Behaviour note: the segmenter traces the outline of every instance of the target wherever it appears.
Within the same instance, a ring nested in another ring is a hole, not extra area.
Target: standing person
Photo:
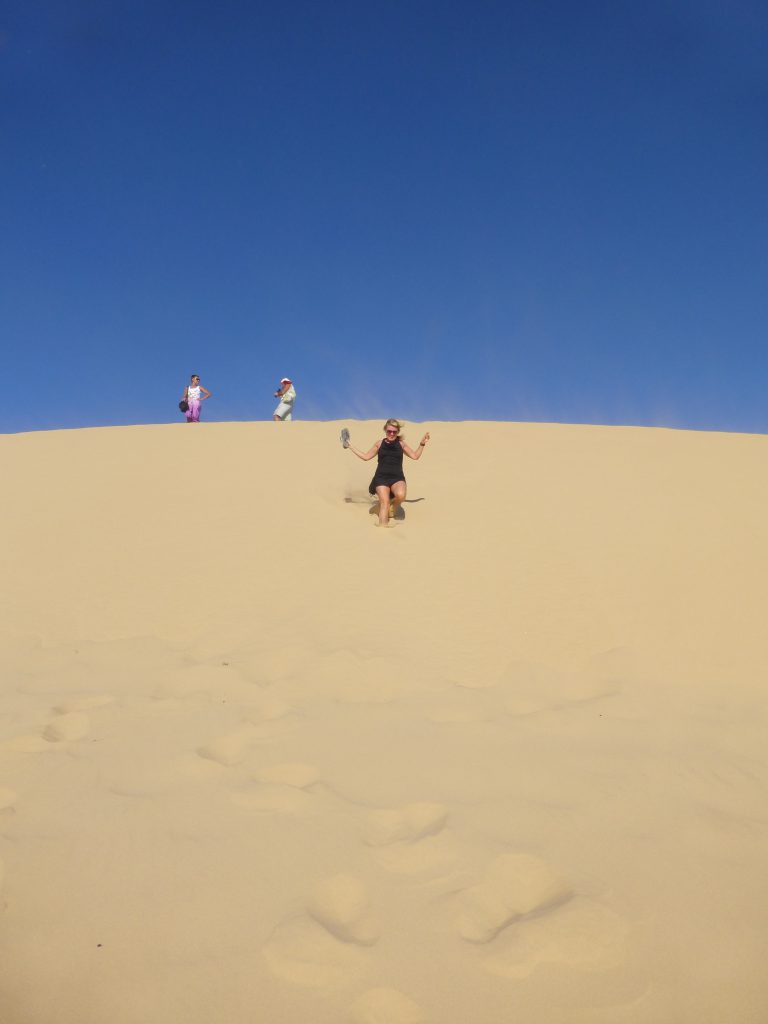
[[[273,414],[273,421],[288,421],[292,420],[293,407],[296,397],[296,392],[292,382],[289,378],[281,378],[279,389],[273,394],[281,400]]]
[[[200,418],[200,412],[202,401],[211,397],[211,393],[204,387],[200,383],[200,379],[199,375],[192,374],[190,384],[186,387],[182,398],[187,402],[188,406],[185,415],[188,423],[199,422]]]
[[[387,525],[390,517],[396,514],[406,497],[407,489],[403,469],[403,455],[415,460],[420,458],[430,437],[430,433],[426,432],[415,451],[408,446],[401,435],[402,425],[397,419],[388,419],[383,428],[385,437],[375,442],[365,454],[352,445],[347,438],[343,438],[343,444],[363,461],[368,461],[378,456],[377,470],[369,486],[369,493],[379,497],[379,526]]]

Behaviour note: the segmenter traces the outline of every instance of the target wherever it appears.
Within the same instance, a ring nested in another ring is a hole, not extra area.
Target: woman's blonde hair
[[[401,422],[394,418],[390,418],[384,424],[382,429],[385,433],[388,426],[392,426],[397,428],[398,434],[397,436],[399,440],[401,437],[401,432],[403,425]]]

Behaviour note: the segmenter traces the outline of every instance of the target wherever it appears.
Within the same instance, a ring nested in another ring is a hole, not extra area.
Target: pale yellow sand
[[[337,424],[291,424],[201,424],[59,432],[0,437],[2,564],[0,568],[0,1019],[6,1024],[616,1024],[766,1024],[768,1004],[765,964],[768,875],[766,692],[768,585],[768,438],[654,430],[514,424],[428,424],[433,440],[420,464],[408,464],[406,520],[375,530],[366,491],[372,468],[340,449]],[[355,444],[366,447],[380,434],[379,423],[349,423]]]

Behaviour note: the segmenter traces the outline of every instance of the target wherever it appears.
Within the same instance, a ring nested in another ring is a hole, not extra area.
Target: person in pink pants
[[[191,384],[187,386],[182,397],[188,403],[188,408],[185,415],[188,423],[199,422],[200,418],[200,412],[202,401],[212,396],[211,393],[204,387],[200,385],[200,379],[199,375],[191,375]]]

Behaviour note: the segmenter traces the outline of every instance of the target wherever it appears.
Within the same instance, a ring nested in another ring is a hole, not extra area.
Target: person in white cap
[[[293,407],[296,396],[296,392],[292,382],[289,378],[285,377],[281,379],[279,389],[273,394],[281,400],[278,405],[273,414],[273,421],[288,421],[292,420]]]

